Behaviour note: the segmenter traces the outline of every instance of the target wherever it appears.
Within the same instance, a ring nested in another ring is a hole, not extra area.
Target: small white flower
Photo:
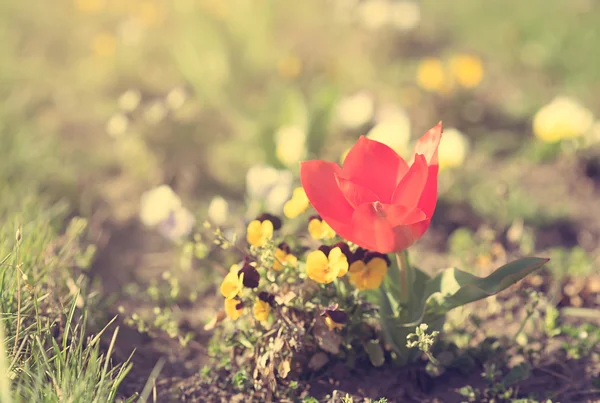
[[[182,205],[181,199],[173,191],[168,185],[161,185],[144,193],[141,197],[140,219],[143,224],[150,227],[156,226],[161,222],[167,220],[172,211],[179,209]]]
[[[109,135],[114,138],[117,138],[124,134],[127,131],[129,124],[128,118],[122,113],[116,113],[109,119],[106,125],[106,130]]]
[[[211,201],[208,208],[208,217],[217,225],[223,225],[227,221],[229,210],[229,206],[227,201],[223,197],[219,196],[215,196]]]
[[[299,126],[283,126],[275,133],[276,153],[278,159],[284,164],[288,166],[293,166],[299,163],[306,155],[306,131]]]
[[[246,177],[246,187],[248,196],[254,200],[263,200],[267,196],[269,191],[271,190],[278,180],[280,173],[276,168],[266,165],[253,165],[248,171]]]
[[[367,0],[360,3],[357,8],[357,16],[360,22],[366,29],[373,30],[379,29],[385,26],[390,22],[391,11],[391,5],[389,0]]]
[[[290,199],[292,192],[294,176],[290,171],[279,171],[280,173],[276,184],[269,192],[265,201],[265,206],[268,211],[274,214],[278,214],[282,212],[284,203]]]
[[[381,108],[377,115],[376,125],[367,133],[367,138],[386,144],[400,154],[405,154],[408,149],[408,144],[410,140],[410,135],[411,125],[409,116],[404,110],[395,106],[392,105]]]
[[[164,237],[174,241],[182,238],[190,234],[195,223],[195,219],[192,213],[183,207],[170,211],[168,218],[158,224],[157,229]]]
[[[421,12],[419,4],[415,1],[406,0],[408,1],[399,1],[395,2],[391,5],[390,24],[395,28],[402,31],[409,31],[415,29],[418,25],[421,19]]]
[[[134,111],[139,105],[141,100],[141,94],[139,90],[135,89],[131,89],[126,91],[118,98],[118,102],[119,106],[123,111],[130,112]]]
[[[165,101],[166,105],[169,109],[174,110],[181,108],[184,104],[187,98],[187,95],[185,89],[181,87],[176,87],[171,90],[167,95]]]
[[[356,94],[342,99],[337,106],[337,118],[341,125],[347,128],[352,129],[358,128],[367,123],[372,119],[374,112],[374,100],[372,96],[365,92],[360,92]]]

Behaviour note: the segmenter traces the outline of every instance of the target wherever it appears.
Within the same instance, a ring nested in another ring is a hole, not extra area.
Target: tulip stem
[[[409,261],[407,249],[402,251],[396,253],[396,258],[399,272],[400,276],[400,287],[401,291],[400,300],[401,304],[406,305],[411,299],[411,294],[414,282],[415,273]]]

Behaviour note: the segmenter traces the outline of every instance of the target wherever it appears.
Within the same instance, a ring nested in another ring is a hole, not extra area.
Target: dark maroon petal
[[[343,311],[338,310],[335,310],[331,311],[327,311],[327,316],[329,316],[332,321],[339,324],[343,324],[347,322],[348,320],[348,315]]]
[[[243,308],[244,307],[244,303],[242,302],[240,302],[235,306],[236,310],[239,310]]]
[[[264,291],[263,291],[258,294],[258,297],[261,301],[269,303],[272,306],[274,303],[275,298],[273,294],[268,293]]]
[[[352,255],[350,259],[348,259],[348,261],[349,265],[357,261],[363,260],[365,256],[365,255],[368,251],[365,249],[361,247],[358,247]]]
[[[260,275],[257,270],[253,265],[249,264],[245,264],[239,272],[238,275],[244,274],[243,285],[248,288],[255,288],[259,285]]]
[[[328,245],[322,245],[317,249],[321,251],[326,255],[324,256],[328,256],[330,251],[331,251],[332,247]]]
[[[289,254],[291,253],[291,249],[289,245],[285,242],[281,242],[277,247],[279,249],[283,251],[287,254]]]
[[[322,221],[322,217],[318,215],[313,215],[309,217],[308,220],[309,224],[313,219],[316,219],[320,221]]]
[[[282,227],[282,222],[280,218],[271,214],[267,213],[263,213],[256,219],[262,222],[267,220],[269,221],[273,224],[273,228],[274,230],[278,230]]]
[[[368,251],[365,255],[363,259],[362,259],[366,265],[371,259],[375,258],[379,258],[383,259],[386,263],[388,267],[392,264],[387,254],[382,253],[373,251]]]

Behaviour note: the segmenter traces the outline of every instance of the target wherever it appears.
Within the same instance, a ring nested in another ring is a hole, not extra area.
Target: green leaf
[[[447,269],[427,282],[425,293],[427,297],[428,304],[433,302],[434,308],[425,317],[434,317],[442,315],[455,308],[497,294],[543,266],[550,259],[530,257],[520,259],[507,264],[499,268],[487,277],[482,278],[455,268]]]
[[[531,374],[531,366],[526,362],[522,362],[524,363],[519,364],[514,367],[503,377],[502,382],[504,386],[509,387],[517,383],[525,380],[529,378]]]

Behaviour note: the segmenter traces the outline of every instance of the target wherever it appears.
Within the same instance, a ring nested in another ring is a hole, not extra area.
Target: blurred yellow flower
[[[243,304],[237,297],[232,299],[224,299],[224,307],[226,315],[231,319],[235,321],[241,316],[243,308]]]
[[[75,6],[77,10],[83,13],[96,13],[102,10],[105,6],[105,0],[75,0]]]
[[[355,285],[356,288],[360,290],[373,290],[378,288],[385,277],[387,273],[388,265],[384,258],[376,257],[371,259],[366,263],[361,260],[353,262],[350,266],[349,269],[350,282]]]
[[[452,57],[449,62],[450,72],[458,84],[466,88],[473,88],[480,84],[483,78],[484,72],[483,62],[476,55],[461,54]]]
[[[298,77],[302,70],[302,63],[299,57],[295,55],[291,54],[282,58],[278,63],[278,71],[280,76],[284,78],[291,79]]]
[[[315,217],[310,219],[308,226],[308,231],[311,237],[316,240],[322,240],[334,238],[336,235],[335,231],[328,225],[325,221],[318,217]]]
[[[269,303],[260,299],[261,298],[257,298],[254,305],[253,310],[253,312],[255,319],[261,322],[266,322],[271,311],[271,307]]]
[[[452,128],[445,129],[438,148],[438,158],[440,171],[444,170],[444,169],[457,167],[462,165],[466,158],[470,147],[469,140],[465,135],[456,129]]]
[[[535,136],[545,142],[553,143],[564,139],[576,137],[585,134],[592,126],[594,119],[592,112],[580,104],[579,102],[572,98],[564,96],[558,96],[549,103],[540,109],[536,114],[533,121],[533,129]]]
[[[301,127],[296,125],[294,126],[286,126],[279,128],[275,134],[276,152],[277,159],[287,166],[293,166],[298,164],[306,156],[306,131]]]
[[[334,247],[326,257],[324,252],[320,250],[314,251],[308,254],[306,261],[306,269],[308,277],[317,282],[323,284],[327,284],[333,282],[335,278],[344,276],[348,270],[348,262],[346,257],[339,247]]]
[[[288,218],[293,219],[307,210],[310,204],[307,195],[302,187],[298,187],[293,190],[291,199],[285,203],[283,209],[284,215]]]
[[[262,221],[256,220],[252,220],[249,224],[247,228],[247,240],[249,244],[253,246],[260,247],[265,246],[268,240],[272,238],[274,229],[272,221],[266,220]]]
[[[162,7],[158,6],[155,1],[142,1],[137,5],[135,15],[145,27],[153,27],[159,25],[164,21],[166,14],[166,10]]]
[[[426,58],[421,61],[417,69],[417,84],[423,89],[428,91],[446,93],[450,87],[447,75],[444,69],[444,67],[440,59],[431,57],[433,58]]]
[[[94,55],[99,57],[106,58],[112,57],[115,54],[117,46],[117,40],[116,36],[112,33],[108,32],[103,32],[95,35],[92,40],[91,48]]]
[[[230,10],[230,0],[204,0],[201,5],[208,14],[218,19],[223,20],[227,18],[229,14]]]
[[[244,273],[238,274],[238,270],[234,271],[230,271],[226,276],[221,284],[220,289],[222,295],[227,299],[232,299],[239,295],[243,288],[243,281]]]
[[[284,265],[289,265],[292,267],[297,267],[297,257],[290,253],[289,246],[286,244],[280,244],[276,249],[274,254],[274,258],[275,257],[272,268],[276,271],[280,271],[284,269]]]

